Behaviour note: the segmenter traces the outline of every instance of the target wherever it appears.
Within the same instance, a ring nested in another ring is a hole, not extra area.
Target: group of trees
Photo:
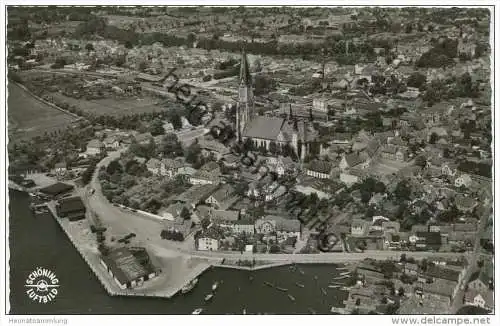
[[[363,180],[363,182],[354,185],[350,190],[359,189],[361,193],[361,201],[366,204],[369,202],[373,194],[378,193],[382,194],[386,192],[386,187],[384,183],[375,179],[370,177]]]
[[[181,232],[174,230],[162,230],[160,234],[161,238],[164,239],[176,241],[184,241],[184,236]]]
[[[421,56],[416,62],[416,66],[420,68],[437,68],[446,67],[454,65],[454,61],[453,59],[457,57],[457,53],[458,41],[450,38],[445,38],[435,42],[438,43],[432,48]]]
[[[475,98],[480,95],[479,86],[477,82],[473,82],[470,73],[465,73],[457,77],[453,77],[443,80],[434,80],[427,86],[422,98],[425,101],[431,106],[435,103],[437,103],[443,100],[447,100],[459,97],[470,97]]]

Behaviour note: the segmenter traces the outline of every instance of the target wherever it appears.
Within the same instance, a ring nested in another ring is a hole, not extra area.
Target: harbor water
[[[167,299],[136,297],[113,297],[109,296],[83,259],[78,253],[54,219],[48,214],[34,216],[29,207],[29,195],[11,189],[9,202],[10,290],[10,314],[190,314],[195,308],[203,308],[203,314],[242,314],[244,308],[248,314],[329,314],[331,306],[339,306],[348,294],[344,291],[327,287],[340,272],[334,265],[301,265],[294,271],[287,266],[283,266],[255,271],[213,268],[204,273],[196,286],[190,293]],[[53,301],[44,304],[32,301],[26,293],[25,281],[29,274],[38,267],[43,267],[49,269],[56,274],[60,282],[57,296]],[[219,285],[212,300],[205,302],[204,297],[211,292],[212,284],[218,280]],[[281,291],[264,284],[267,282],[287,291]],[[289,295],[296,299],[291,300]]]

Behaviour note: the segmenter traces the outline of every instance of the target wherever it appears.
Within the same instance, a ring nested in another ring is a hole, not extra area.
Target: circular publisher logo
[[[53,301],[58,294],[59,280],[55,274],[50,270],[42,267],[38,267],[33,271],[29,274],[25,282],[26,292],[29,298],[38,303],[47,303]]]

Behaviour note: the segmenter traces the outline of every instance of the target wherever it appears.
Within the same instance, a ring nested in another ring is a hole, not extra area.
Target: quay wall
[[[249,267],[251,266],[241,266],[237,265],[237,260],[232,260],[230,261],[226,260],[222,263],[218,263],[212,264],[212,266],[222,268],[232,269],[239,270],[243,270],[254,271],[259,270],[276,267],[289,265],[292,263],[290,262],[261,262],[261,264],[255,266]]]
[[[86,250],[80,241],[72,233],[69,227],[69,223],[76,223],[58,218],[57,214],[53,203],[48,203],[48,207],[52,215],[77,251],[87,264],[106,291],[111,296],[153,297],[167,299],[172,297],[181,290],[182,287],[190,280],[199,276],[213,265],[209,263],[199,265],[189,271],[185,278],[176,282],[176,284],[168,287],[168,288],[159,290],[144,288],[124,289],[120,289],[113,279],[101,265],[98,252],[94,252],[89,248]],[[144,283],[145,285],[156,280],[153,279]]]
[[[68,230],[66,226],[64,225],[62,219],[58,218],[57,214],[53,205],[48,204],[49,209],[51,214],[65,233],[70,241],[77,250],[77,251],[87,264],[101,284],[105,289],[109,295],[114,296],[122,295],[123,293],[117,289],[113,289],[111,285],[109,284],[112,279],[106,281],[103,276],[101,271],[98,270],[100,264],[97,257],[97,259],[91,259],[89,254],[82,249],[73,236]]]

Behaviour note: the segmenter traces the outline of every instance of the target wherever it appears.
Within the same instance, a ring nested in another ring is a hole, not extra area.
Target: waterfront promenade
[[[386,251],[378,250],[368,251],[361,253],[338,252],[334,253],[302,254],[298,253],[290,254],[270,254],[223,251],[197,251],[191,241],[178,242],[161,239],[159,235],[163,225],[161,221],[126,210],[111,205],[103,195],[97,175],[97,172],[101,166],[106,166],[113,160],[119,157],[125,149],[111,153],[97,164],[96,172],[93,176],[89,186],[95,190],[93,195],[86,196],[87,192],[82,192],[87,198],[88,207],[98,214],[103,224],[111,230],[111,234],[121,234],[125,235],[132,232],[136,234],[138,238],[157,250],[160,255],[167,255],[173,251],[189,257],[217,259],[234,259],[262,261],[276,263],[338,263],[359,261],[368,258],[384,260],[389,259],[399,260],[402,252],[417,259],[426,258],[430,259],[447,258],[460,258],[469,254],[458,253]]]

